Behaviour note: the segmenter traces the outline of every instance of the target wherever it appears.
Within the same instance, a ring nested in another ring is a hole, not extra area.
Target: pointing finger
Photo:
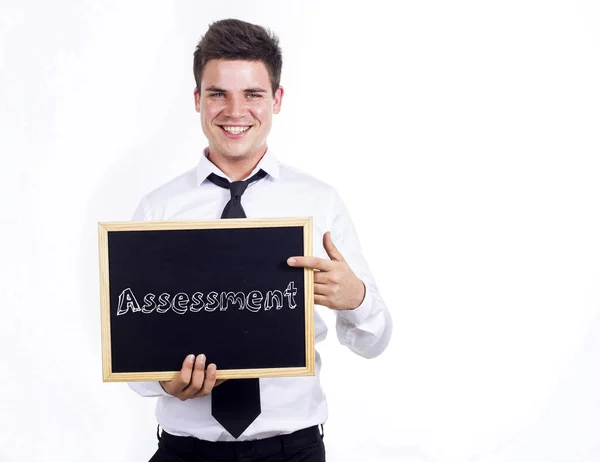
[[[288,260],[288,265],[296,267],[302,267],[312,269],[317,269],[322,271],[326,271],[331,270],[333,266],[331,261],[326,259],[315,257],[290,257]]]

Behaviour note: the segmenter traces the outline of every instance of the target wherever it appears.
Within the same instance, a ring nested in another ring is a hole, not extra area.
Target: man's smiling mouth
[[[231,134],[238,135],[244,133],[249,130],[252,126],[238,126],[224,125],[220,125],[221,130],[222,129],[226,132]]]

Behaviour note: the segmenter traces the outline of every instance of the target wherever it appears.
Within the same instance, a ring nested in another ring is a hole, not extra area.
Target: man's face
[[[280,86],[273,96],[269,75],[265,65],[260,61],[216,60],[210,60],[204,67],[200,90],[194,90],[196,111],[200,113],[203,132],[208,139],[210,152],[233,160],[262,155],[266,148],[266,140],[272,124],[272,115],[279,113],[284,89]]]

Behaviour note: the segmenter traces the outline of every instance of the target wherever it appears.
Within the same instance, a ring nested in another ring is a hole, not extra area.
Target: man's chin
[[[219,154],[220,154],[224,157],[232,159],[241,159],[249,156],[250,150],[239,147],[221,146],[218,150]]]
[[[238,146],[236,143],[225,143],[217,146],[218,151],[222,156],[233,159],[238,159],[247,158],[251,157],[259,152],[263,153],[265,151],[260,147],[248,146],[247,144],[241,145],[240,142]],[[266,145],[264,148],[266,149]]]
[[[232,149],[234,150],[229,149],[231,150],[224,150],[223,153],[226,156],[230,158],[244,158],[249,156],[249,151],[247,150],[240,150]]]

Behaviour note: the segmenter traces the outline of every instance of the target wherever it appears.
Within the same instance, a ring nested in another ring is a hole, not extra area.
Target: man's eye
[[[211,97],[223,97],[225,96],[224,93],[220,92],[215,92],[210,94]]]
[[[258,93],[248,93],[247,96],[252,99],[260,98],[262,96]]]

